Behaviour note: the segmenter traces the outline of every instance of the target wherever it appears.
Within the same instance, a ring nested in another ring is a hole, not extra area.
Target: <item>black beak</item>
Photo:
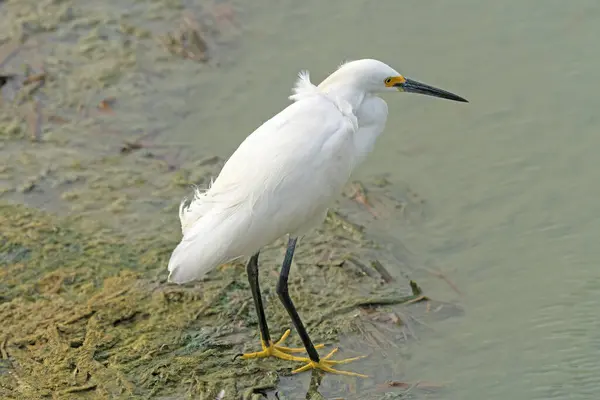
[[[447,99],[460,102],[467,102],[469,101],[457,95],[447,91],[433,87],[423,83],[410,79],[406,78],[405,82],[394,85],[401,90],[410,93],[416,93],[436,97]]]

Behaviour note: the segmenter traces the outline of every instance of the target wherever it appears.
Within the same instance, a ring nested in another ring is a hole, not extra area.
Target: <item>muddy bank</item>
[[[236,10],[230,2],[176,2],[168,0],[90,3],[73,0],[17,1],[0,1],[0,159],[0,198],[65,214],[77,214],[84,218],[110,220],[116,225],[145,226],[140,231],[151,229],[146,221],[132,217],[149,212],[171,212],[172,196],[182,196],[191,183],[201,184],[221,166],[210,154],[188,154],[184,144],[165,139],[179,119],[197,110],[198,105],[184,101],[190,91],[204,90],[202,80],[184,78],[202,76],[226,67],[231,46],[237,43]]]
[[[192,185],[205,186],[223,165],[223,159],[212,154],[187,153],[186,143],[172,143],[167,136],[178,119],[195,111],[197,105],[186,101],[188,90],[205,90],[200,80],[180,78],[210,74],[213,68],[225,68],[237,41],[236,8],[226,1],[182,3],[166,0],[91,3],[71,0],[8,0],[0,2],[0,317],[0,397],[9,399],[218,398],[273,398],[277,390],[281,399],[304,397],[307,375],[289,377],[295,365],[277,360],[233,361],[234,355],[259,349],[257,323],[243,263],[222,266],[198,284],[183,286],[166,285],[168,256],[181,236],[176,207]],[[417,223],[427,210],[423,200],[407,188],[400,195],[388,192],[386,179],[378,178],[367,184],[351,183],[322,228],[300,242],[290,282],[291,294],[314,340],[331,345],[343,342],[341,357],[388,350],[386,357],[375,355],[347,368],[378,377],[359,383],[354,380],[328,378],[327,394],[364,399],[399,395],[396,387],[385,385],[387,379],[402,379],[401,344],[416,334],[407,307],[435,314],[453,308],[427,300],[409,280],[415,278],[408,253],[400,246],[385,246],[368,238],[369,225],[383,222]],[[269,246],[262,255],[261,278],[269,324],[275,338],[291,325],[274,292],[284,241]],[[294,332],[286,343],[301,346]]]
[[[243,264],[226,265],[213,272],[204,282],[185,286],[166,285],[165,265],[176,240],[129,239],[109,229],[98,231],[24,207],[4,204],[0,208],[1,242],[0,317],[2,321],[0,391],[3,398],[144,398],[170,395],[197,398],[214,398],[222,391],[230,398],[239,398],[257,388],[275,389],[279,376],[287,376],[295,365],[273,359],[254,361],[232,360],[237,353],[256,350],[258,343],[257,324]],[[340,335],[360,334],[365,317],[355,314],[362,309],[372,315],[378,308],[422,300],[421,293],[411,293],[408,282],[388,286],[376,269],[365,270],[346,260],[350,257],[367,266],[372,260],[358,258],[355,250],[366,245],[359,236],[330,219],[319,233],[303,240],[290,283],[293,297],[315,341],[335,344]],[[283,249],[280,242],[265,251],[261,268],[267,315],[275,336],[290,325],[287,315],[274,294],[274,285]],[[297,346],[301,344],[293,333],[287,343]],[[396,329],[401,332],[402,321],[395,321]]]

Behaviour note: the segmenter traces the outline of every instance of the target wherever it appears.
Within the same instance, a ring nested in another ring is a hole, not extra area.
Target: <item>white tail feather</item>
[[[230,232],[244,232],[248,229],[246,221],[240,218],[240,215],[227,210],[218,212],[214,210],[204,215],[192,225],[188,227],[182,240],[174,250],[168,263],[169,276],[168,281],[180,284],[201,278],[217,266],[243,255],[239,248],[244,245],[240,241],[240,236],[232,238],[227,236]]]
[[[194,193],[191,200],[186,197],[184,197],[179,206],[179,216],[181,224],[181,228],[184,235],[189,228],[212,208],[213,204],[209,201],[206,193],[209,189],[202,189],[194,185]],[[214,181],[211,178],[209,188],[212,186]]]

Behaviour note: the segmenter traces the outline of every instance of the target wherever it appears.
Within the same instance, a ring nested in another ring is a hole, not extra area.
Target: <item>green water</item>
[[[380,224],[378,235],[404,243],[424,264],[441,268],[465,294],[459,298],[435,277],[423,282],[426,288],[449,299],[459,299],[466,309],[464,317],[445,320],[410,345],[411,360],[402,360],[409,381],[424,380],[448,384],[444,399],[594,399],[600,389],[600,246],[596,245],[600,232],[600,159],[597,154],[600,145],[597,83],[600,79],[600,57],[596,47],[600,31],[600,3],[593,1],[523,1],[485,2],[473,0],[437,1],[313,1],[258,2],[246,8],[244,40],[234,65],[204,75],[215,95],[202,91],[190,96],[199,109],[173,128],[172,137],[204,150],[228,155],[248,133],[283,106],[296,71],[307,67],[317,83],[343,59],[371,57],[382,59],[406,75],[458,93],[472,101],[467,105],[404,94],[386,96],[390,111],[387,131],[357,175],[389,172],[394,182],[407,182],[429,203],[430,211],[422,223],[405,226],[389,221]]]
[[[387,130],[356,176],[363,177],[386,173],[398,192],[408,185],[426,201],[424,216],[413,221],[378,220],[369,227],[372,235],[400,250],[403,245],[413,254],[416,265],[442,270],[463,292],[460,296],[441,280],[422,273],[419,284],[436,299],[460,302],[466,311],[460,317],[430,322],[406,348],[375,354],[349,369],[376,375],[366,386],[396,377],[386,374],[389,363],[401,363],[402,381],[425,381],[443,384],[446,389],[427,398],[460,399],[594,399],[600,391],[600,246],[596,245],[600,232],[600,160],[597,155],[600,144],[597,89],[600,78],[600,3],[593,0],[507,0],[499,3],[474,0],[435,1],[353,0],[261,1],[235,3],[239,28],[234,40],[217,43],[213,62],[201,66],[188,62],[168,67],[145,64],[147,70],[158,70],[142,89],[125,83],[116,90],[121,105],[136,117],[119,115],[114,120],[146,129],[157,125],[164,129],[156,141],[184,146],[188,160],[214,154],[228,156],[248,133],[285,106],[297,71],[309,68],[313,81],[319,82],[343,60],[370,57],[383,60],[407,76],[456,93],[470,100],[469,105],[407,94],[386,94],[390,112]],[[164,1],[105,2],[89,8],[95,12],[129,10],[133,21],[137,13]],[[283,387],[308,387],[308,375],[283,381]],[[324,377],[323,394],[340,379]],[[145,27],[161,31],[160,23]],[[148,59],[158,50],[150,48]],[[140,91],[128,95],[132,86]]]

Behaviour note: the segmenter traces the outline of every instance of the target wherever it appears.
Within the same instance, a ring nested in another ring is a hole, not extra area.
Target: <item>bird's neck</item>
[[[356,88],[351,85],[345,84],[340,84],[330,83],[332,84],[319,85],[319,89],[324,93],[331,97],[336,102],[342,101],[346,103],[351,107],[354,113],[359,108],[366,96],[365,92]]]

